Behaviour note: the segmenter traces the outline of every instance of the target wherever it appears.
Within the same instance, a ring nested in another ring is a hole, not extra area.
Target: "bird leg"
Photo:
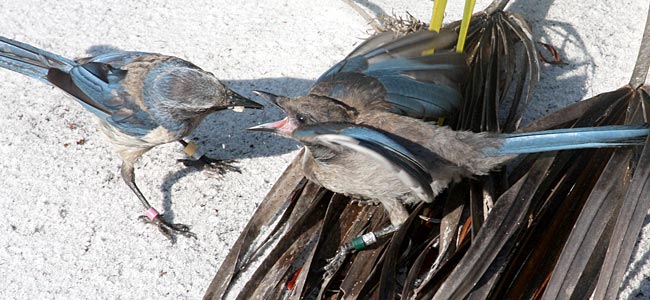
[[[344,243],[337,251],[335,256],[327,260],[327,264],[324,268],[326,278],[327,277],[332,276],[341,266],[349,253],[353,250],[361,250],[376,243],[378,240],[387,236],[399,229],[399,225],[392,225],[392,224],[379,230],[367,233],[352,239],[351,242]]]
[[[340,268],[348,254],[353,250],[362,250],[375,243],[380,239],[398,230],[401,225],[407,220],[409,215],[408,212],[400,200],[393,198],[382,198],[377,199],[388,213],[391,225],[375,231],[353,238],[351,242],[347,242],[340,247],[334,257],[328,260],[328,264],[324,268],[326,276],[331,276]]]
[[[157,210],[150,205],[135,183],[134,164],[124,161],[121,168],[121,174],[124,181],[136,195],[146,209],[146,215],[139,216],[138,219],[146,223],[152,224],[156,225],[163,235],[164,235],[174,243],[175,239],[174,235],[179,234],[188,237],[192,237],[196,238],[196,235],[190,231],[190,227],[184,224],[172,223],[165,220],[162,215],[157,212]]]
[[[192,158],[188,159],[180,159],[176,161],[183,163],[186,167],[193,167],[201,170],[205,170],[208,175],[212,177],[220,177],[230,171],[241,173],[240,167],[234,166],[235,160],[223,160],[211,158],[200,152],[197,145],[191,141],[187,142],[183,140],[178,140],[184,147],[184,152]]]

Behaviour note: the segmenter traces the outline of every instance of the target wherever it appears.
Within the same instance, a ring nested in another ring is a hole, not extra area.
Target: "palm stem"
[[[485,10],[486,14],[491,14],[499,10],[504,10],[505,6],[509,3],[509,0],[494,0]]]

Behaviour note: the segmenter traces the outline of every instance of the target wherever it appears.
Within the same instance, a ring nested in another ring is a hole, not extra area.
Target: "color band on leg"
[[[154,208],[152,207],[148,209],[145,214],[146,214],[147,217],[152,221],[159,216],[159,214],[157,210]]]
[[[184,152],[189,156],[195,159],[201,159],[199,158],[203,155],[202,154],[199,150],[199,147],[193,142],[191,141],[187,143],[187,144],[183,149]]]

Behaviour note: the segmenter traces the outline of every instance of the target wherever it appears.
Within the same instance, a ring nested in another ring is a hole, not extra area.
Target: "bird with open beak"
[[[249,130],[270,132],[301,142],[305,147],[302,159],[302,169],[306,177],[328,189],[357,199],[379,201],[388,213],[391,224],[377,231],[364,234],[341,246],[336,255],[325,268],[328,272],[336,271],[350,251],[362,249],[398,229],[408,218],[407,206],[423,201],[429,203],[452,182],[464,177],[483,175],[511,160],[519,154],[570,149],[638,145],[649,132],[646,126],[617,126],[573,129],[514,134],[477,133],[455,130],[424,121],[444,114],[443,110],[435,111],[432,107],[452,107],[460,86],[457,73],[466,70],[462,55],[450,52],[438,51],[433,55],[405,54],[401,51],[391,52],[391,45],[413,43],[413,47],[421,46],[423,35],[434,40],[438,35],[429,31],[403,37],[347,59],[336,65],[341,67],[318,80],[308,95],[294,98],[290,98],[260,91],[254,92],[279,107],[287,116],[282,120],[253,127]],[[381,59],[374,59],[373,54],[386,55]]]
[[[462,99],[461,87],[468,72],[468,68],[465,56],[452,51],[456,41],[456,34],[451,32],[421,31],[400,37],[391,32],[376,35],[363,42],[345,58],[320,76],[307,95],[292,99],[261,91],[254,92],[282,109],[287,116],[282,120],[249,128],[250,130],[271,132],[306,143],[306,150],[302,161],[306,177],[335,192],[346,194],[360,200],[376,201],[386,199],[383,203],[390,215],[393,227],[370,234],[377,238],[388,234],[406,219],[407,212],[403,205],[388,195],[376,195],[382,191],[372,189],[373,184],[360,184],[372,179],[378,179],[368,167],[378,166],[374,163],[363,165],[364,158],[355,161],[347,168],[336,163],[339,154],[293,135],[297,129],[316,124],[332,122],[354,124],[366,116],[376,114],[401,115],[426,120],[433,120],[454,113],[460,107]],[[345,243],[326,269],[335,270],[352,248],[350,243]],[[320,168],[320,161],[324,161],[328,167]],[[357,174],[345,174],[354,169],[358,170]],[[366,239],[366,245],[372,244],[371,240]],[[355,191],[356,186],[363,190]]]

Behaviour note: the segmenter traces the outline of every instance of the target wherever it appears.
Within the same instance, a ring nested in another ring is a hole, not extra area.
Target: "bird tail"
[[[488,155],[503,155],[533,153],[549,151],[609,147],[616,147],[642,145],[647,137],[650,133],[650,129],[647,125],[629,126],[624,125],[580,128],[560,129],[526,133],[521,133],[498,135],[502,142],[501,147],[495,148],[485,149],[484,153]]]
[[[37,48],[30,45],[9,39],[4,37],[0,37],[0,66],[7,69],[38,79],[49,84],[47,77],[49,70],[54,68],[62,71],[68,73],[72,67],[77,64],[73,61],[63,57]]]

